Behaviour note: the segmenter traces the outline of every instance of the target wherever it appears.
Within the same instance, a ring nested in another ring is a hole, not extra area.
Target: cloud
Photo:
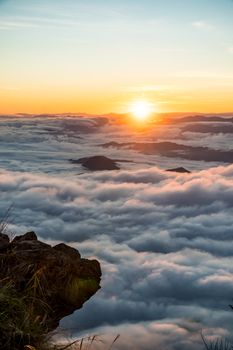
[[[195,161],[217,162],[221,162],[232,163],[233,157],[233,153],[231,149],[226,151],[214,149],[207,147],[198,146],[198,147],[193,146],[181,143],[169,142],[144,142],[136,143],[138,142],[125,143],[111,142],[100,145],[104,148],[115,148],[132,149],[137,151],[148,155],[153,154],[160,154],[158,155],[174,158],[174,157],[187,159]],[[209,133],[211,133],[213,129],[209,128]],[[190,131],[190,125],[186,130]],[[229,126],[228,130],[230,133],[231,129]],[[193,132],[194,131],[198,128],[194,128]],[[225,127],[225,131],[227,130]]]
[[[62,178],[46,175],[0,171],[1,212],[14,201],[13,222],[9,229],[20,233],[33,228],[43,240],[64,241],[70,242],[86,256],[95,256],[101,261],[103,270],[102,290],[80,311],[68,322],[80,330],[86,330],[102,327],[108,324],[120,329],[124,323],[159,322],[165,319],[175,320],[178,316],[184,322],[191,317],[198,319],[202,326],[215,327],[227,324],[228,316],[227,306],[232,297],[233,285],[232,251],[233,243],[230,228],[233,224],[231,213],[233,202],[232,179],[233,165],[198,172],[188,175],[172,174],[153,168],[135,171],[128,171],[93,173],[82,175],[68,182]],[[210,318],[210,313],[215,313],[215,319]],[[148,333],[150,328],[144,325]],[[172,330],[168,326],[168,333]]]
[[[147,92],[160,92],[177,89],[178,88],[174,86],[161,84],[162,85],[149,85],[135,86],[131,86],[123,87],[122,90],[124,91],[136,93],[135,92],[139,93],[138,92],[144,93]]]
[[[207,22],[205,21],[199,20],[201,21],[196,21],[192,22],[192,26],[196,28],[201,29],[209,30],[213,28],[213,26]]]
[[[184,133],[186,131],[202,133],[218,134],[219,133],[228,134],[232,134],[233,132],[233,125],[232,123],[228,123],[217,125],[219,124],[209,125],[201,124],[195,123],[197,124],[192,124],[185,127],[183,129]]]
[[[232,232],[233,180],[233,165],[212,167],[208,164],[193,161],[192,174],[183,174],[168,172],[152,164],[154,155],[141,155],[134,151],[106,149],[106,154],[116,158],[131,158],[135,163],[121,163],[122,169],[118,171],[92,173],[70,163],[67,159],[94,154],[99,150],[98,146],[104,137],[117,141],[134,139],[138,140],[153,136],[157,128],[139,134],[130,131],[117,120],[109,118],[55,116],[1,116],[0,191],[0,213],[5,213],[6,209],[13,203],[9,228],[15,235],[34,229],[44,241],[51,243],[64,241],[79,249],[82,255],[99,259],[103,270],[102,289],[79,311],[62,322],[61,327],[74,329],[77,335],[103,333],[111,341],[117,333],[122,334],[116,345],[116,349],[153,349],[157,346],[166,350],[195,349],[200,346],[200,329],[206,329],[207,334],[229,335],[232,322],[232,313],[228,306],[231,302],[233,294]],[[167,137],[182,137],[181,130],[186,123],[158,126],[160,134],[167,129]],[[209,138],[211,145],[218,142],[208,134],[198,136],[199,143]],[[157,163],[167,165],[167,161],[158,156]],[[192,138],[189,142],[198,142]]]

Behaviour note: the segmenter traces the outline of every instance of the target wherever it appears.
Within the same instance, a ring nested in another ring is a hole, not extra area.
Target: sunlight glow
[[[142,121],[146,121],[151,115],[153,113],[154,107],[153,109],[153,104],[145,100],[140,100],[133,102],[130,107],[130,112],[136,120],[142,122]]]

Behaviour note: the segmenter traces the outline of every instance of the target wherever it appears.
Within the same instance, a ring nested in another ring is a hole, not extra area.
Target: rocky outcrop
[[[53,247],[38,240],[35,232],[29,232],[24,235],[15,237],[10,243],[8,235],[0,234],[0,288],[8,284],[13,285],[15,291],[20,295],[26,296],[25,300],[30,308],[32,305],[36,313],[41,320],[46,323],[46,329],[51,330],[56,328],[63,317],[72,313],[76,310],[82,307],[83,303],[96,293],[100,286],[101,271],[99,262],[96,260],[89,260],[81,258],[80,253],[75,249],[63,243],[56,245]]]
[[[233,149],[226,150],[214,149],[208,147],[202,146],[194,146],[172,142],[165,141],[163,142],[137,142],[127,143],[111,142],[100,145],[104,148],[113,148],[127,150],[132,150],[148,155],[158,154],[162,156],[180,159],[183,159],[197,161],[216,162],[233,163]]]
[[[192,173],[190,171],[182,167],[176,167],[178,168],[167,169],[166,171],[172,172],[185,173]]]
[[[119,167],[116,163],[116,161],[104,156],[91,156],[93,157],[89,157],[81,158],[77,160],[70,159],[71,162],[75,164],[80,164],[87,169],[92,171],[109,170],[117,170],[121,169]]]

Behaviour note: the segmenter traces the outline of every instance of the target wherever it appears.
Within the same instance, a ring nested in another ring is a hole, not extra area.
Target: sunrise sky
[[[0,77],[0,113],[15,113],[19,112],[38,113],[86,112],[90,113],[127,112],[131,101],[145,99],[154,105],[156,111],[162,112],[173,111],[186,112],[190,111],[203,112],[229,112],[233,110],[233,1],[228,0],[86,0],[0,0],[0,40],[1,54]]]

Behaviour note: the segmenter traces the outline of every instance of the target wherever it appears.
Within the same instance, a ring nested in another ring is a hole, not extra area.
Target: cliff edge
[[[80,253],[75,249],[63,243],[53,246],[51,246],[38,240],[35,232],[29,232],[21,236],[16,236],[11,242],[6,234],[0,234],[0,291],[7,287],[14,291],[14,295],[20,296],[28,309],[32,309],[32,313],[47,332],[55,329],[62,318],[81,308],[85,301],[95,294],[100,287],[101,272],[100,263],[96,260],[89,260],[81,258]]]

